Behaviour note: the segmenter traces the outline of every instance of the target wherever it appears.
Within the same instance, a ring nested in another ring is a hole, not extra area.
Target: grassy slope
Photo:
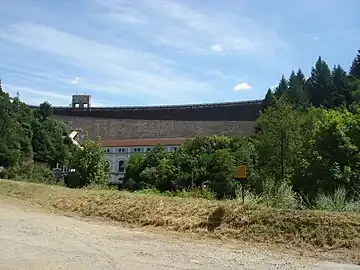
[[[84,215],[98,217],[103,217],[140,226],[157,226],[172,230],[181,231],[202,232],[215,230],[216,233],[230,239],[261,242],[262,243],[288,245],[299,247],[313,248],[326,250],[333,249],[346,249],[360,255],[360,231],[360,215],[349,213],[333,213],[317,211],[303,211],[268,209],[250,209],[235,202],[225,201],[214,201],[165,197],[160,196],[144,195],[108,190],[74,190],[61,187],[4,180],[0,180],[0,194],[32,202],[48,208],[53,208],[68,212],[78,213]]]

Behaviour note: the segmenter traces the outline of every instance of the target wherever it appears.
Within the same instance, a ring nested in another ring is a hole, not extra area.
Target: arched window
[[[124,160],[120,160],[118,163],[118,169],[120,173],[124,173],[125,171],[125,161]]]

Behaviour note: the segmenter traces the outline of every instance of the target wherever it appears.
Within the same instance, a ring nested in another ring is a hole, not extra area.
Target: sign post
[[[236,170],[234,177],[235,179],[240,181],[241,186],[242,202],[244,205],[245,190],[243,189],[245,189],[244,185],[247,180],[247,166],[245,165],[239,165]]]

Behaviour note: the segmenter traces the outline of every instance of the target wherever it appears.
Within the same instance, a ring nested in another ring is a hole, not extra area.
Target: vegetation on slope
[[[159,226],[174,230],[199,232],[212,231],[227,238],[326,249],[349,249],[360,255],[360,214],[360,169],[360,60],[360,50],[347,74],[339,65],[331,71],[323,59],[319,58],[307,80],[301,70],[292,73],[289,79],[282,78],[275,90],[269,90],[264,100],[263,110],[257,122],[257,132],[252,138],[215,136],[196,138],[188,141],[175,153],[166,153],[159,145],[143,156],[133,155],[127,163],[123,188],[131,190],[141,190],[133,193],[110,190],[73,190],[59,187],[0,180],[0,194],[30,201],[51,208],[92,216],[104,217],[132,224]],[[51,182],[52,175],[50,169],[57,164],[75,168],[77,172],[71,186],[102,185],[108,181],[108,170],[98,141],[85,140],[83,149],[72,147],[66,139],[67,132],[63,124],[51,118],[51,105],[43,102],[38,110],[31,110],[16,98],[12,99],[0,88],[0,165],[5,167],[2,176],[39,182]],[[247,164],[249,174],[244,206],[238,200],[239,182],[232,178],[238,164]],[[313,211],[308,209],[320,209],[334,212]],[[198,197],[184,199],[178,197]]]
[[[311,75],[307,80],[301,71],[293,72],[288,80],[283,76],[275,90],[269,90],[264,101],[264,109],[257,122],[257,134],[251,138],[231,138],[222,136],[200,137],[188,141],[176,153],[165,153],[160,146],[142,156],[133,156],[126,165],[126,170],[124,188],[135,189],[152,187],[162,192],[167,191],[207,187],[219,199],[235,197],[238,184],[233,178],[234,171],[237,165],[246,164],[249,169],[248,190],[255,196],[274,198],[271,203],[273,207],[308,208],[319,207],[323,209],[327,204],[329,209],[341,211],[344,207],[335,207],[335,194],[343,190],[342,203],[353,207],[345,207],[359,212],[360,176],[360,162],[359,157],[360,141],[358,137],[360,129],[360,113],[359,108],[360,79],[357,73],[360,65],[360,55],[356,56],[348,75],[339,65],[331,71],[324,60],[319,58],[312,70]]]
[[[0,167],[6,168],[0,172],[0,177],[6,178],[28,180],[36,182],[54,182],[54,176],[51,170],[57,167],[65,167],[75,169],[78,173],[73,176],[70,182],[72,184],[78,183],[82,185],[93,183],[97,184],[107,182],[107,177],[108,169],[104,157],[104,151],[102,150],[98,141],[94,141],[86,140],[82,149],[76,147],[72,145],[68,137],[69,132],[64,123],[56,120],[51,117],[52,113],[51,105],[47,102],[40,104],[39,108],[35,110],[28,107],[16,97],[12,98],[3,91],[0,80]]]
[[[232,138],[222,136],[200,137],[188,141],[174,153],[167,153],[159,146],[142,156],[132,156],[126,165],[126,172],[123,187],[130,190],[151,188],[163,192],[177,191],[178,195],[183,190],[198,190],[197,197],[202,192],[208,197],[214,197],[218,199],[235,198],[240,184],[232,178],[237,165],[244,164],[248,165],[249,176],[246,185],[247,191],[257,198],[265,198],[269,206],[276,207],[301,209],[318,207],[341,211],[348,209],[359,211],[358,205],[360,190],[360,141],[357,134],[360,130],[360,80],[358,72],[360,55],[360,50],[352,64],[348,75],[339,65],[330,70],[324,59],[319,58],[307,79],[301,71],[292,72],[288,80],[283,76],[274,91],[269,90],[264,101],[264,109],[257,122],[257,134],[251,138],[238,137]],[[1,90],[0,113],[0,166],[5,166],[8,178],[20,173],[22,178],[32,178],[32,175],[41,174],[46,175],[41,179],[47,179],[49,175],[45,168],[51,168],[58,164],[77,169],[77,173],[71,181],[73,187],[94,184],[102,184],[107,182],[108,170],[104,160],[104,152],[96,141],[85,141],[83,150],[70,145],[66,138],[67,131],[62,123],[51,118],[52,111],[49,103],[42,103],[37,111],[31,110],[16,98],[12,99]],[[341,198],[346,208],[335,202],[335,198]],[[343,196],[335,196],[341,189]]]
[[[257,242],[292,247],[306,248],[308,250],[346,250],[347,259],[360,259],[360,215],[348,213],[335,213],[315,211],[279,210],[269,208],[258,208],[248,204],[243,205],[235,201],[221,201],[172,197],[124,192],[113,190],[92,190],[70,189],[63,187],[2,180],[0,184],[0,194],[24,200],[41,205],[49,209],[55,209],[69,213],[75,213],[86,216],[105,218],[138,226],[150,226],[159,227],[174,231],[199,233],[197,234],[210,233],[231,240]]]

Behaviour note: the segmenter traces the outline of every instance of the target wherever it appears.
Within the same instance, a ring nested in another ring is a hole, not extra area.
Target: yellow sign
[[[246,179],[247,177],[247,169],[246,165],[239,165],[236,170],[235,177],[235,178],[240,179]]]

